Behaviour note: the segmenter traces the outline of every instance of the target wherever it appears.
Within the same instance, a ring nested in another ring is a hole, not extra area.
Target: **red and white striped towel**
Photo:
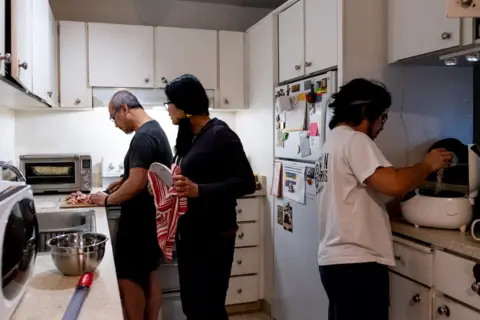
[[[187,197],[179,197],[177,192],[173,186],[168,188],[166,184],[160,179],[149,169],[148,174],[149,182],[152,188],[155,201],[156,210],[156,222],[158,243],[168,263],[172,261],[172,253],[175,242],[175,236],[179,217],[187,211]],[[171,166],[172,175],[180,175],[180,168],[176,163]]]

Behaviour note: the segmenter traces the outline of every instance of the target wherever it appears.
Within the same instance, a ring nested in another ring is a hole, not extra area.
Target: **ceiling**
[[[212,3],[230,5],[241,6],[246,7],[267,8],[274,9],[278,7],[285,2],[287,1],[285,0],[176,0],[179,1],[190,1],[197,2]]]

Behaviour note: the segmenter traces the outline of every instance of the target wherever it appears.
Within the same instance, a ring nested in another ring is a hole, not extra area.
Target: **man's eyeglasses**
[[[109,120],[115,123],[115,119],[116,115],[120,109],[121,108],[117,109],[114,113],[110,115]]]
[[[172,103],[171,101],[167,100],[164,104],[165,108],[168,109],[168,105]]]
[[[388,119],[388,113],[383,113],[385,114],[382,114],[381,118],[381,122],[382,126],[385,124]]]

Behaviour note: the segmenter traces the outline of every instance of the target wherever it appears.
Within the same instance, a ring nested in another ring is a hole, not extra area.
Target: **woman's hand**
[[[176,175],[178,176],[173,176],[173,185],[178,193],[179,193],[179,196],[184,197],[195,198],[199,196],[199,194],[198,185],[187,178],[181,175]]]

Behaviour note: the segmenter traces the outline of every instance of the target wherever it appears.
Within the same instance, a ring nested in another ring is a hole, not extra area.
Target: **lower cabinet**
[[[469,308],[447,299],[442,297],[434,297],[434,320],[476,320],[480,319],[480,313],[477,312]]]
[[[408,279],[394,273],[390,272],[390,320],[424,320],[431,319],[431,308],[432,294],[430,289]]]

